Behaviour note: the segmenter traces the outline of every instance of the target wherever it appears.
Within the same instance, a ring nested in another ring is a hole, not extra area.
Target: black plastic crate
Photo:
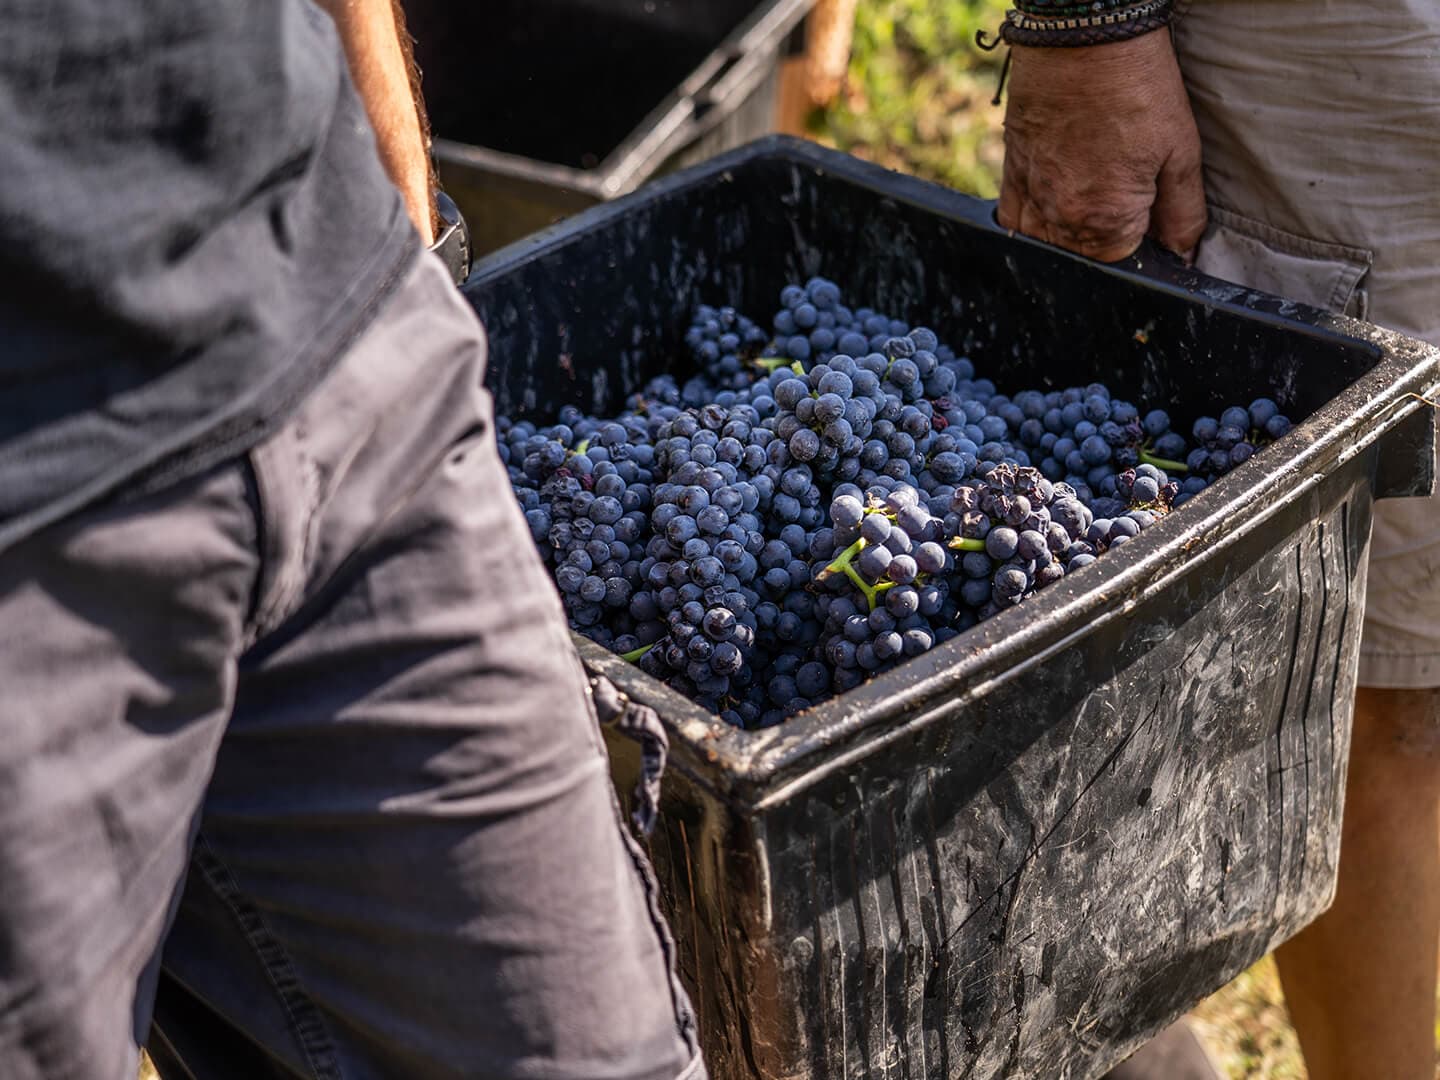
[[[1433,481],[1434,418],[1417,399],[1440,382],[1440,349],[1163,264],[1101,267],[998,229],[991,205],[793,140],[772,138],[662,181],[482,261],[465,289],[491,333],[491,383],[503,411],[547,417],[567,401],[602,410],[680,357],[689,309],[702,300],[767,317],[784,282],[819,273],[838,281],[847,298],[932,327],[1005,390],[1082,384],[1093,379],[1183,420],[1267,393],[1299,422],[1295,430],[1132,542],[968,633],[774,729],[734,730],[618,658],[577,637],[586,666],[661,715],[672,742],[660,822],[650,843],[716,1078],[1093,1077],[1324,910],[1333,892],[1373,497],[1426,492]],[[609,737],[617,785],[629,793],[639,766],[634,745]]]
[[[435,152],[442,184],[465,213],[475,252],[484,254],[593,204],[622,196],[661,172],[708,158],[774,130],[782,55],[814,0],[562,0],[403,0],[436,141]]]

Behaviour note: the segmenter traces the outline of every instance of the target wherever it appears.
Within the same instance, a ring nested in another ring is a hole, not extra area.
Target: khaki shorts
[[[1181,6],[1174,36],[1203,143],[1211,224],[1197,254],[1199,269],[1216,276],[1359,317],[1440,344],[1440,3],[1435,0],[1195,0]],[[1440,687],[1440,497],[1386,500],[1376,504],[1359,683],[1380,688]]]

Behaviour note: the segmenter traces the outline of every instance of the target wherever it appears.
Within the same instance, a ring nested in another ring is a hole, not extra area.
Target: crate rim
[[[671,739],[671,763],[715,796],[744,812],[756,813],[788,800],[837,771],[931,725],[959,697],[971,701],[1049,657],[1095,627],[1125,614],[1202,560],[1219,557],[1226,548],[1416,412],[1440,389],[1440,348],[1400,333],[1201,274],[1149,251],[1117,264],[1101,264],[1002,228],[994,221],[994,203],[890,170],[792,136],[767,136],[585,211],[492,253],[475,266],[466,291],[557,251],[578,235],[602,228],[646,203],[725,178],[727,173],[759,160],[778,160],[868,188],[879,195],[1045,251],[1049,258],[1082,264],[1082,273],[1107,275],[1220,311],[1364,351],[1377,363],[1276,444],[1292,453],[1287,468],[1271,471],[1269,455],[1257,455],[1187,504],[1193,511],[1167,517],[1116,552],[952,640],[772,728],[743,732],[580,635],[572,635],[587,669],[613,680],[630,698],[655,708]],[[1229,518],[1244,512],[1240,528],[1227,527]]]

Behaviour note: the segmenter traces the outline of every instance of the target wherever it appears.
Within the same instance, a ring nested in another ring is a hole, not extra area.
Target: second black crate
[[[813,0],[490,0],[484,3],[443,0],[403,0],[432,124],[441,183],[467,216],[474,251],[484,254],[589,206],[623,195],[664,170],[695,162],[775,130],[781,58]]]

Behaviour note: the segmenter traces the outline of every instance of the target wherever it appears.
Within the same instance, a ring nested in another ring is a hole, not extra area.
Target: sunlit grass
[[[1266,957],[1197,1007],[1190,1016],[1193,1026],[1231,1080],[1305,1080],[1306,1074],[1297,1039],[1286,1012],[1277,970],[1272,958]]]

